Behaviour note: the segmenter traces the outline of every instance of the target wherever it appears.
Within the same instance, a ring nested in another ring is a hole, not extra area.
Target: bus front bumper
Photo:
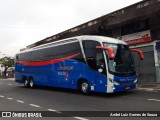
[[[136,88],[136,84],[134,83],[130,84],[122,85],[114,85],[114,92],[118,92],[127,91],[134,90]]]

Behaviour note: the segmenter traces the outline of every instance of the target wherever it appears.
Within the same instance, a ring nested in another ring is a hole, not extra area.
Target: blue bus
[[[17,54],[15,60],[16,61],[15,68],[15,81],[22,84],[26,87],[32,88],[36,86],[48,86],[66,88],[72,89],[76,89],[80,91],[84,94],[87,94],[92,91],[95,92],[111,93],[132,90],[136,88],[137,81],[137,77],[132,52],[136,52],[140,55],[140,60],[144,58],[142,51],[134,49],[130,49],[127,44],[123,41],[109,37],[84,35],[82,36],[74,37],[53,42],[31,48]]]

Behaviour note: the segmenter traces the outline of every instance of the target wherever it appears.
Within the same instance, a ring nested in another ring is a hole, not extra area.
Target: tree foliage
[[[10,57],[4,57],[0,59],[0,63],[4,68],[4,74],[6,77],[7,70],[9,67],[13,67],[14,65],[14,59]]]

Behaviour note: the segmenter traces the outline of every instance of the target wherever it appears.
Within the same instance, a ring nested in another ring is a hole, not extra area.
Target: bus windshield
[[[120,76],[126,76],[135,75],[136,72],[135,71],[134,61],[132,53],[127,45],[120,44],[108,43],[103,43],[103,44],[105,47],[109,47],[114,49],[114,53],[115,57],[113,60],[109,59],[107,59],[109,72],[112,74]],[[108,58],[108,54],[106,50],[106,52]]]

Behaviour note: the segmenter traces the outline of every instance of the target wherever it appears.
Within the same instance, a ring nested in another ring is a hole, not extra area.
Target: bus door
[[[104,57],[103,50],[101,49],[96,49],[96,46],[100,46],[101,44],[98,42],[96,41],[87,40],[83,41],[83,43],[84,51],[88,66],[89,66],[90,70],[88,72],[87,70],[87,75],[91,80],[92,85],[91,86],[91,91],[102,91],[102,89],[105,89],[104,91],[106,91],[106,89],[104,87],[106,84],[107,80],[106,73],[107,75],[106,71],[106,67]],[[103,88],[101,87],[103,86]]]
[[[96,76],[95,80],[96,78],[96,84],[97,88],[96,86],[96,91],[106,91],[107,79],[107,77],[106,66],[104,57],[103,50],[97,50],[96,52],[95,59],[96,63],[95,61],[96,70],[97,72],[95,78]]]

